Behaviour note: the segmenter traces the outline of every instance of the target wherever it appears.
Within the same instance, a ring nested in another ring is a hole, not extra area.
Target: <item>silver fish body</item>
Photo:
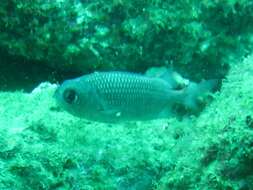
[[[73,115],[91,120],[103,122],[129,121],[136,120],[147,120],[168,117],[171,112],[171,109],[174,104],[184,104],[189,96],[187,94],[187,90],[176,90],[172,88],[170,84],[161,78],[155,78],[142,75],[123,72],[96,72],[91,74],[82,76],[82,77],[66,81],[56,90],[55,97],[57,101],[62,107]]]

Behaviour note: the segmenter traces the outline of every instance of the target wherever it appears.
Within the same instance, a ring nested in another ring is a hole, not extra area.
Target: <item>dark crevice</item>
[[[31,91],[42,82],[47,81],[53,83],[60,83],[64,80],[82,75],[83,74],[79,72],[69,71],[68,72],[51,68],[40,62],[36,61],[28,61],[21,56],[16,56],[10,55],[4,50],[0,48],[0,91],[11,91],[22,90],[26,92],[30,92]]]

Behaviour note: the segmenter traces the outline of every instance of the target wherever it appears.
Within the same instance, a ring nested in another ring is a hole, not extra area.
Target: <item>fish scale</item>
[[[150,88],[150,84],[149,79],[144,78],[140,78],[140,76],[136,76],[134,75],[131,77],[125,74],[118,74],[111,73],[113,74],[109,74],[100,77],[104,80],[102,80],[97,76],[91,75],[91,77],[95,77],[94,81],[96,81],[94,84],[94,88],[97,88],[98,92],[110,103],[110,101],[112,106],[117,105],[123,105],[136,104],[138,105],[145,102],[141,101],[147,99],[147,95],[151,92],[151,94],[152,92],[154,97],[155,93],[154,89]],[[108,83],[110,84],[109,88],[104,85],[104,83]],[[147,88],[142,88],[142,87],[146,87]],[[164,90],[161,91],[164,93]]]

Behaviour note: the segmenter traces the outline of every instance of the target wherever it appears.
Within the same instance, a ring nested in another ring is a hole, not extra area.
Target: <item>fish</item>
[[[116,71],[109,71],[107,72],[96,72],[82,76],[77,78],[64,81],[57,89],[54,96],[58,105],[68,112],[75,116],[89,120],[100,122],[111,123],[126,121],[138,121],[159,119],[171,117],[174,105],[180,105],[190,110],[198,110],[198,105],[197,100],[204,94],[213,90],[216,85],[216,81],[212,80],[205,81],[198,84],[179,77],[172,72],[166,72],[169,80],[166,80],[166,75],[153,76],[151,75],[144,75],[136,73]]]

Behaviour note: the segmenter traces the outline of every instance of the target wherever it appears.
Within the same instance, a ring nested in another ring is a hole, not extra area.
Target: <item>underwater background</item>
[[[253,1],[249,0],[152,0],[148,1],[140,0],[71,0],[0,0],[0,7],[0,190],[154,190],[253,190],[253,184],[253,13]],[[113,123],[96,122],[73,116],[59,107],[53,97],[58,84],[66,80],[97,71],[123,71],[143,73],[150,68],[159,66],[171,67],[185,78],[197,82],[210,79],[219,79],[222,83],[220,89],[211,95],[213,100],[206,102],[206,106],[198,114],[180,113],[180,117],[144,121]]]

